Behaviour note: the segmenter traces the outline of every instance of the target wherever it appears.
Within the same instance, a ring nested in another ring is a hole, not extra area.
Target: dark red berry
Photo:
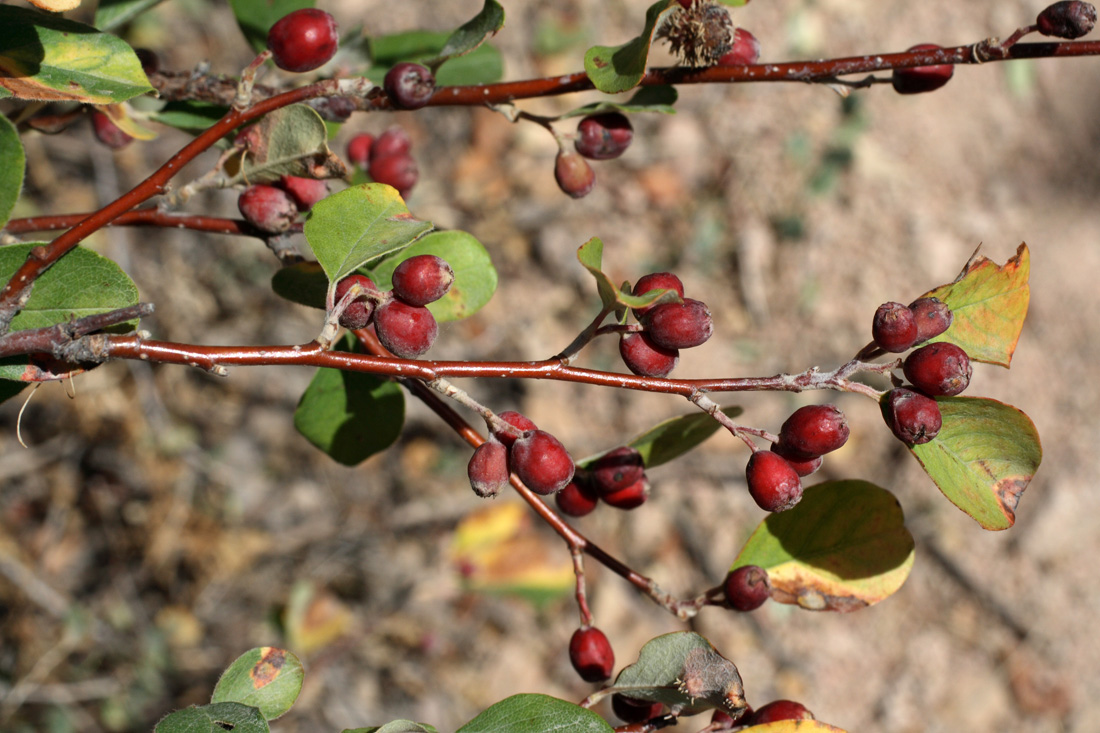
[[[329,192],[327,181],[321,180],[283,175],[280,180],[279,186],[285,190],[291,197],[299,211],[307,211],[312,209],[313,205],[327,196]]]
[[[434,255],[426,254],[411,257],[403,261],[397,266],[392,275],[392,283],[394,295],[407,303],[414,305],[426,305],[439,299],[448,292],[454,280],[454,272],[446,261]]]
[[[675,274],[667,272],[659,272],[645,275],[636,282],[632,290],[632,295],[641,295],[656,290],[674,290],[681,299],[684,295],[684,288],[682,282]],[[653,309],[656,305],[650,305],[632,309],[635,318],[642,319],[644,315]]]
[[[105,113],[92,109],[91,114],[94,135],[100,143],[112,149],[119,149],[133,142],[133,137],[119,128]]]
[[[900,353],[908,350],[916,342],[918,334],[918,328],[915,315],[909,307],[897,302],[888,302],[879,306],[874,315],[872,326],[872,337],[877,346],[887,352]]]
[[[394,156],[407,155],[411,149],[411,140],[405,131],[400,126],[392,126],[379,135],[373,142],[369,150],[371,159]]]
[[[266,233],[279,233],[287,230],[298,217],[298,208],[288,193],[277,187],[261,184],[257,184],[243,191],[238,200],[238,207],[241,214],[251,225]]]
[[[352,330],[364,329],[371,321],[375,306],[375,301],[366,295],[360,295],[348,305],[339,318],[339,323],[342,327]],[[365,290],[377,292],[376,287],[371,279],[363,275],[353,274],[342,279],[336,286],[335,295],[336,302],[340,301],[348,292],[353,284],[357,284]]]
[[[612,694],[612,708],[615,715],[625,723],[638,723],[650,720],[662,715],[664,707],[662,703],[643,700],[629,697],[620,693]]]
[[[592,191],[595,183],[595,174],[591,167],[583,157],[576,153],[565,151],[560,151],[556,158],[555,167],[555,178],[561,190],[568,195],[574,198],[582,198]]]
[[[374,181],[392,186],[400,192],[403,198],[408,194],[418,181],[418,167],[414,159],[406,154],[380,157],[372,156],[369,166],[368,173]]]
[[[652,340],[646,333],[636,332],[623,335],[620,339],[619,350],[624,363],[631,372],[639,376],[656,377],[665,377],[678,365],[679,353],[677,349],[667,349],[656,344]]]
[[[604,633],[597,628],[583,625],[572,634],[569,646],[569,654],[571,663],[583,680],[590,682],[600,682],[610,678],[614,668],[614,655],[609,641]]]
[[[313,8],[304,8],[289,13],[274,24],[268,34],[267,45],[278,68],[293,72],[304,72],[313,70],[325,64],[334,56],[338,46],[337,23],[329,13]]]
[[[585,116],[578,125],[575,147],[578,153],[584,157],[595,160],[613,159],[622,155],[632,142],[633,128],[628,118],[617,111]]]
[[[1076,0],[1068,0],[1051,4],[1039,14],[1036,21],[1037,29],[1041,34],[1066,39],[1076,39],[1089,33],[1096,24],[1097,16],[1095,7],[1089,3]]]
[[[913,94],[929,92],[944,86],[952,77],[954,66],[949,64],[939,64],[912,68],[894,69],[892,76],[892,86],[898,94]],[[933,44],[919,44],[908,49],[908,52],[941,50],[940,46]]]
[[[408,62],[404,62],[396,65],[387,72],[384,79],[383,87],[393,106],[398,109],[409,110],[419,109],[427,105],[435,90],[435,79],[430,70],[419,64]]]
[[[770,596],[770,585],[766,571],[761,567],[754,565],[747,565],[735,569],[728,574],[724,581],[723,587],[727,606],[737,611],[748,612],[759,608]]]
[[[798,475],[787,461],[773,451],[757,450],[749,459],[746,469],[746,477],[750,493],[760,508],[770,512],[784,511],[795,506],[802,497],[803,489]]]
[[[915,343],[920,344],[945,332],[950,326],[953,320],[953,314],[947,305],[935,297],[925,297],[917,300],[910,304],[909,308],[913,313],[917,328],[917,337]]]
[[[401,358],[415,358],[429,350],[438,334],[438,328],[435,318],[426,307],[410,305],[394,297],[378,307],[374,317],[376,331],[380,342],[390,351]]]
[[[752,708],[748,707],[736,718],[722,710],[715,710],[712,716],[710,725],[712,730],[717,731],[722,731],[731,730],[736,727],[740,727],[742,721],[752,713]]]
[[[838,449],[847,441],[850,432],[845,415],[835,405],[810,405],[799,408],[783,423],[779,435],[779,444],[792,453],[805,459],[823,455]]]
[[[813,714],[800,703],[788,700],[778,700],[769,703],[756,710],[750,715],[743,719],[743,723],[750,726],[785,720],[815,720]]]
[[[800,477],[804,477],[814,474],[823,464],[823,456],[807,457],[803,454],[791,450],[779,442],[772,446],[771,450],[785,459]]]
[[[366,169],[369,164],[371,150],[374,142],[374,136],[368,133],[361,133],[354,136],[349,142],[347,148],[347,155],[352,164],[362,169]]]
[[[642,457],[638,450],[629,446],[622,446],[612,450],[596,459],[589,467],[595,489],[601,495],[617,491],[635,483],[644,476],[644,465]]]
[[[535,423],[522,414],[515,411],[503,411],[496,416],[503,421],[513,426],[521,433],[528,431],[538,430]],[[499,431],[493,431],[494,437],[506,446],[510,446],[514,443],[518,436],[507,432]]]
[[[551,494],[561,490],[571,481],[575,468],[573,460],[563,445],[550,433],[537,429],[526,432],[511,445],[509,457],[509,466],[527,487],[536,493],[543,495]]]
[[[730,50],[718,59],[718,66],[731,66],[752,65],[758,61],[760,53],[760,44],[753,34],[743,28],[737,28],[734,33],[734,39]]]
[[[896,437],[909,445],[924,444],[935,438],[942,426],[942,415],[935,400],[911,389],[899,388],[889,392],[882,401],[882,410],[884,418]]]
[[[596,508],[599,496],[581,480],[580,481],[576,475],[573,480],[554,496],[558,507],[565,514],[575,517],[580,517],[589,514]]]
[[[647,334],[654,343],[667,349],[678,349],[691,348],[705,343],[713,333],[713,323],[710,311],[703,302],[686,297],[682,303],[667,303],[659,305],[645,315],[643,323],[647,330]]]
[[[972,372],[972,367],[968,356],[964,350],[955,344],[944,342],[940,342],[921,347],[908,356],[903,365],[903,373],[918,391],[930,396],[953,396],[961,393],[968,387]]]
[[[634,509],[642,505],[649,498],[650,486],[648,479],[643,475],[638,481],[621,489],[612,492],[601,494],[601,499],[609,505],[619,509],[628,510]]]
[[[494,497],[500,493],[509,482],[508,459],[508,449],[502,444],[492,439],[483,443],[475,449],[468,465],[468,475],[472,488],[478,496],[483,498]]]

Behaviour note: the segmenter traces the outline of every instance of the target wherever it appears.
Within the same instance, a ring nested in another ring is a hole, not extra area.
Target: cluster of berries
[[[577,470],[573,478],[555,497],[559,509],[565,514],[576,517],[585,516],[594,510],[601,499],[610,506],[626,510],[637,508],[645,502],[649,495],[650,487],[641,454],[633,447],[621,446],[601,456],[586,468]]]
[[[645,330],[624,334],[620,339],[619,350],[625,364],[635,375],[650,377],[666,377],[679,362],[679,350],[698,346],[706,342],[713,333],[713,321],[710,311],[703,302],[684,297],[684,287],[679,278],[671,273],[661,272],[648,274],[639,279],[631,291],[635,296],[658,290],[673,290],[681,299],[681,303],[663,303],[632,309],[633,314]]]
[[[560,150],[555,162],[555,178],[562,191],[574,198],[581,198],[591,192],[595,184],[595,173],[586,160],[608,160],[620,157],[633,141],[633,129],[628,117],[616,111],[585,116],[578,125],[574,141],[575,152]]]
[[[411,140],[402,128],[393,125],[376,138],[368,133],[360,133],[350,140],[347,147],[347,155],[352,164],[367,172],[371,179],[377,182],[389,185],[398,190],[403,199],[407,199],[418,180],[419,173],[417,165],[411,154]]]
[[[548,432],[541,430],[527,417],[515,411],[500,412],[498,418],[515,429],[519,436],[509,430],[491,429],[489,439],[475,450],[468,465],[468,476],[474,492],[480,497],[495,497],[508,483],[510,473],[514,473],[531,490],[541,495],[555,494],[565,488],[574,477],[575,462],[560,441]]]
[[[269,184],[255,184],[244,190],[238,200],[238,208],[244,219],[257,229],[268,234],[277,234],[288,230],[298,217],[299,213],[310,210],[316,203],[328,195],[329,191],[327,182],[322,180],[283,175],[279,181]]]
[[[438,333],[436,320],[426,305],[437,300],[447,293],[454,280],[453,270],[445,260],[433,255],[417,255],[402,261],[392,273],[392,291],[382,293],[367,276],[356,274],[343,278],[337,285],[335,292],[336,302],[340,303],[354,287],[358,289],[339,316],[339,325],[352,330],[364,329],[373,322],[379,340],[389,351],[402,358],[414,358],[423,354],[431,347]]]

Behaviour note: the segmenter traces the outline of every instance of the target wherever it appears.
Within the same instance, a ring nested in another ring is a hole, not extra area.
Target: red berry
[[[561,490],[572,480],[575,468],[573,460],[559,440],[549,433],[537,429],[526,432],[511,445],[509,457],[509,465],[525,485],[536,493],[543,495],[551,494]]]
[[[799,476],[787,461],[773,451],[757,450],[749,459],[746,469],[746,477],[750,493],[760,508],[770,512],[786,511],[796,505],[801,498],[803,491]]]
[[[601,456],[592,463],[589,468],[596,491],[601,495],[617,491],[635,483],[644,476],[644,465],[642,457],[638,450],[629,446],[621,446]]]
[[[595,174],[591,167],[583,157],[576,153],[562,151],[556,156],[555,169],[555,178],[561,190],[568,195],[574,198],[582,198],[592,191],[595,183]]]
[[[418,181],[418,168],[414,159],[407,154],[378,157],[372,156],[369,166],[368,173],[374,181],[392,186],[400,192],[404,199]]]
[[[656,344],[667,349],[680,349],[696,347],[706,342],[713,333],[713,323],[710,311],[703,302],[686,297],[682,303],[666,303],[657,306],[646,314],[643,323],[651,340]]]
[[[835,405],[810,405],[799,408],[783,423],[779,435],[779,443],[788,451],[804,460],[829,453],[842,447],[849,437],[850,430],[845,416]]]
[[[804,477],[814,474],[823,464],[823,456],[819,456],[807,458],[804,454],[797,453],[787,448],[782,443],[777,443],[772,446],[771,450],[785,459],[800,477]]]
[[[394,297],[379,306],[374,315],[376,331],[380,342],[390,351],[401,358],[415,358],[430,349],[438,333],[438,328],[435,318],[426,307],[410,305]]]
[[[911,445],[927,443],[936,437],[942,426],[942,416],[938,406],[934,399],[907,388],[900,388],[890,391],[884,398],[881,405],[884,418],[896,437],[906,443]]]
[[[719,58],[718,66],[731,66],[752,65],[758,61],[760,53],[760,44],[753,34],[743,28],[737,28],[734,33],[734,39],[730,51]]]
[[[715,710],[712,716],[710,725],[712,730],[717,731],[722,731],[731,730],[741,725],[741,721],[747,716],[752,714],[752,708],[749,707],[736,718],[721,710]]]
[[[748,612],[759,608],[770,596],[770,586],[767,573],[763,568],[753,565],[747,565],[735,569],[728,574],[723,585],[727,606],[737,611]]]
[[[621,489],[612,492],[601,494],[601,499],[609,505],[622,510],[630,510],[641,506],[648,498],[650,487],[648,479],[644,475],[638,481]]]
[[[291,197],[299,211],[307,211],[312,209],[313,205],[327,196],[329,192],[327,181],[321,180],[283,175],[280,180],[279,186],[285,190]]]
[[[632,290],[632,295],[642,295],[649,292],[662,289],[675,291],[681,299],[684,295],[684,288],[682,282],[675,274],[667,272],[659,272],[645,275],[636,282]],[[632,309],[635,318],[639,319],[656,307],[655,304]]]
[[[112,149],[119,149],[133,142],[133,137],[119,128],[105,113],[92,109],[91,114],[94,135],[100,143]]]
[[[371,321],[375,306],[374,301],[366,295],[360,295],[348,305],[339,318],[339,323],[342,327],[352,330],[364,329]],[[376,286],[370,278],[359,274],[353,274],[342,279],[337,285],[335,292],[335,299],[338,303],[348,292],[353,284],[357,284],[365,290],[377,292]]]
[[[579,124],[575,141],[575,147],[578,153],[584,157],[595,160],[613,159],[622,155],[629,146],[633,137],[633,128],[628,118],[623,114],[615,112],[585,116]]]
[[[386,130],[374,140],[369,152],[371,159],[406,155],[411,151],[411,139],[401,127],[393,126]]]
[[[368,133],[360,133],[353,137],[349,142],[347,146],[347,155],[350,161],[356,166],[362,169],[366,169],[369,163],[372,146],[374,142],[374,137]]]
[[[397,266],[392,275],[392,282],[394,295],[407,303],[414,305],[426,305],[443,297],[450,288],[454,280],[454,272],[446,261],[434,255],[426,254],[411,257],[403,261]]]
[[[904,374],[917,390],[929,396],[954,396],[964,391],[968,385],[972,374],[972,367],[968,356],[963,349],[954,344],[943,342],[923,346],[911,353],[906,359],[903,365]]]
[[[893,302],[888,302],[879,306],[874,315],[872,326],[872,337],[877,346],[887,352],[898,353],[906,351],[916,342],[918,334],[918,328],[915,315],[911,309],[901,303]]]
[[[1043,35],[1067,39],[1076,39],[1089,33],[1096,24],[1097,16],[1095,7],[1089,3],[1076,0],[1067,0],[1061,2],[1057,2],[1044,9],[1037,17],[1036,23],[1038,31]]]
[[[662,715],[664,707],[662,703],[632,698],[616,692],[612,697],[612,708],[615,715],[625,723],[638,723],[650,720]]]
[[[273,186],[258,184],[251,187],[242,192],[238,200],[238,207],[241,214],[251,225],[266,233],[279,233],[287,230],[298,217],[298,209],[290,195],[281,189]]]
[[[743,723],[750,726],[785,720],[815,720],[813,714],[800,703],[788,700],[778,700],[769,703],[756,710],[749,716],[744,719]]]
[[[652,340],[646,333],[636,332],[623,335],[620,339],[619,350],[624,363],[631,372],[639,376],[652,377],[665,377],[678,365],[679,353],[677,349],[667,349],[656,344]]]
[[[953,75],[954,66],[949,64],[939,64],[910,68],[894,69],[892,75],[892,86],[898,94],[914,94],[933,91],[945,85]],[[940,46],[933,44],[919,44],[908,49],[908,52],[941,50]]]
[[[913,313],[917,328],[917,337],[915,343],[920,344],[945,332],[950,326],[953,320],[953,314],[947,305],[935,297],[925,297],[917,300],[910,304],[909,308]]]
[[[521,433],[528,431],[538,430],[535,423],[522,414],[515,411],[502,411],[497,417],[516,428]],[[494,437],[506,446],[511,446],[518,437],[514,435],[506,432],[493,431]]]
[[[590,513],[596,508],[598,501],[598,495],[582,481],[575,476],[573,480],[554,496],[558,507],[565,514],[575,517],[581,517]]]
[[[614,655],[609,641],[604,633],[597,628],[589,626],[583,626],[575,631],[569,643],[569,654],[571,663],[583,680],[590,682],[600,682],[610,678],[614,668]]]
[[[430,70],[419,64],[408,62],[404,62],[396,65],[387,72],[384,78],[383,87],[393,106],[398,109],[409,110],[419,109],[427,105],[435,90],[435,79]]]
[[[497,496],[509,482],[508,459],[508,449],[502,444],[493,440],[489,440],[483,443],[475,449],[468,465],[468,476],[473,490],[480,497],[485,498]]]
[[[322,66],[334,56],[338,46],[338,36],[336,22],[329,13],[312,8],[304,8],[289,13],[274,24],[268,34],[267,45],[278,68],[293,72],[307,72]]]

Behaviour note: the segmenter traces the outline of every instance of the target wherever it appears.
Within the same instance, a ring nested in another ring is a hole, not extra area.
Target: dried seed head
[[[712,0],[695,0],[686,8],[680,3],[670,11],[656,32],[656,39],[668,41],[672,53],[677,54],[686,66],[697,67],[714,65],[732,49],[735,29],[727,9]]]

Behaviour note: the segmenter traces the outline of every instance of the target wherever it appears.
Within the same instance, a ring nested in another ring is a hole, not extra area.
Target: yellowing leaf
[[[74,9],[80,5],[81,0],[29,0],[30,3],[39,8],[51,12],[62,12]]]

